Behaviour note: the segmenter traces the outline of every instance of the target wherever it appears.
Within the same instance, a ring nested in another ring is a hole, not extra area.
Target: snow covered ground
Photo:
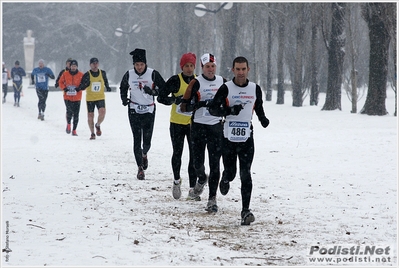
[[[65,133],[65,108],[61,92],[49,92],[45,121],[37,120],[37,99],[35,90],[25,85],[20,108],[13,107],[11,92],[1,110],[2,162],[2,266],[189,266],[305,266],[326,265],[327,260],[312,263],[309,258],[324,256],[316,253],[310,255],[311,246],[323,248],[361,246],[390,247],[390,252],[376,257],[386,257],[385,262],[374,262],[376,255],[367,255],[370,259],[344,262],[344,258],[365,256],[361,255],[339,255],[342,264],[361,266],[397,266],[397,137],[397,117],[394,117],[394,92],[389,88],[386,104],[390,114],[382,117],[350,114],[351,106],[344,93],[342,99],[343,111],[321,111],[326,94],[320,94],[319,106],[309,106],[309,100],[305,99],[303,108],[292,107],[291,93],[286,92],[284,105],[275,105],[276,91],[272,101],[263,103],[271,124],[264,130],[254,115],[256,153],[252,170],[254,188],[250,206],[257,220],[249,226],[240,226],[241,199],[239,177],[232,181],[229,195],[223,196],[218,192],[219,212],[211,216],[204,209],[207,202],[208,188],[206,187],[201,201],[185,201],[188,191],[187,166],[187,150],[184,154],[182,172],[182,199],[174,200],[171,193],[172,173],[170,161],[172,150],[169,134],[169,107],[158,104],[152,147],[149,153],[149,165],[144,182],[136,179],[137,170],[132,153],[132,136],[125,107],[121,105],[119,91],[106,93],[107,114],[102,127],[103,135],[92,142],[87,122],[86,105],[83,97],[77,138]],[[358,103],[358,111],[363,107],[364,99]],[[330,264],[338,263],[336,257]]]

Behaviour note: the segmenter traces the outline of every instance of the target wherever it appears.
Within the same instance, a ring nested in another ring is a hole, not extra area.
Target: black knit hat
[[[71,66],[74,65],[78,66],[78,64],[77,60],[72,60],[74,59],[70,60],[70,64]]]
[[[17,61],[15,61],[15,65],[20,65],[20,63],[17,59]]]
[[[133,61],[133,63],[140,62],[142,62],[146,64],[146,50],[137,48],[131,52],[130,51],[130,55],[132,55]]]

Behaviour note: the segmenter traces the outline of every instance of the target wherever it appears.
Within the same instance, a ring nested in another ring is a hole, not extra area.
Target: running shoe
[[[67,134],[70,134],[71,132],[71,124],[67,124],[66,131]]]
[[[241,225],[250,225],[250,223],[255,221],[255,218],[251,211],[248,209],[244,209],[246,210],[242,210],[241,215]]]
[[[216,200],[216,196],[212,196],[214,197],[209,198],[206,209],[204,209],[210,213],[216,213],[218,210],[218,208]]]
[[[220,191],[222,195],[226,195],[228,192],[230,187],[229,182],[228,180],[221,180],[219,186]]]
[[[172,194],[175,199],[180,199],[181,195],[181,186],[182,180],[181,178],[178,180],[174,180],[172,190]]]
[[[200,195],[201,195],[207,182],[208,178],[206,175],[206,180],[202,183],[199,182],[199,180],[197,181],[195,186],[194,187],[194,194],[199,196]]]
[[[137,179],[140,180],[145,180],[145,176],[144,171],[142,166],[139,166],[138,168]]]
[[[194,192],[194,188],[190,188],[187,199],[188,200],[201,201],[201,197],[200,196],[195,194]]]
[[[100,125],[97,125],[97,122],[95,125],[96,130],[96,134],[97,136],[101,136],[102,132],[101,133]]]

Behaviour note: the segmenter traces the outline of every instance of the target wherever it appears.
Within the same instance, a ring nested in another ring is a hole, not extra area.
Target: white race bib
[[[245,142],[250,136],[250,121],[242,121],[226,120],[224,123],[224,137],[226,137],[229,141],[234,142]]]
[[[151,112],[150,109],[150,107],[153,105],[143,105],[134,103],[130,103],[130,108],[134,109],[136,112],[137,113],[142,114]]]
[[[21,81],[21,77],[18,75],[14,75],[14,76],[13,80],[16,81]]]
[[[7,84],[8,82],[8,74],[6,73],[2,73],[2,84]]]
[[[46,78],[44,73],[40,73],[38,74],[37,75],[37,82],[40,83],[46,82]]]
[[[99,92],[101,88],[101,82],[92,82],[91,85],[91,91],[94,92]]]
[[[68,88],[67,86],[68,90],[66,94],[66,95],[71,96],[76,96],[77,94],[76,87],[74,86],[68,86]]]

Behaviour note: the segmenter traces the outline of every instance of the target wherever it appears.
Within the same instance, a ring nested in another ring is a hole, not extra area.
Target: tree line
[[[200,55],[207,52],[215,54],[218,61],[218,73],[228,79],[232,79],[230,70],[232,61],[238,54],[247,57],[251,66],[250,79],[260,84],[265,93],[265,100],[283,104],[286,91],[293,94],[293,106],[301,107],[306,96],[310,97],[310,105],[320,105],[318,96],[319,92],[326,92],[326,99],[321,110],[341,110],[341,95],[343,91],[352,101],[352,113],[358,113],[356,103],[365,94],[366,102],[359,112],[370,115],[384,115],[388,113],[385,106],[386,92],[388,84],[396,92],[396,2],[358,3],[315,3],[257,2],[253,3],[235,2],[230,9],[220,9],[217,13],[207,12],[203,17],[197,17],[194,12],[197,3],[143,3],[131,2],[103,3],[9,2],[3,4],[3,40],[2,45],[3,59],[10,67],[17,58],[24,67],[23,39],[27,30],[32,30],[35,41],[35,62],[41,58],[54,63],[58,71],[64,67],[66,59],[71,57],[77,59],[81,70],[88,70],[90,57],[99,57],[101,66],[115,83],[119,83],[124,73],[133,66],[129,52],[137,47],[147,49],[147,61],[150,66],[159,70],[165,79],[181,71],[178,62],[182,54],[190,51]],[[210,10],[217,10],[222,3],[208,3],[204,5]],[[114,35],[117,28],[125,32],[120,36]],[[272,90],[277,90],[277,100],[272,99]],[[132,31],[134,26],[139,26],[140,32]]]

